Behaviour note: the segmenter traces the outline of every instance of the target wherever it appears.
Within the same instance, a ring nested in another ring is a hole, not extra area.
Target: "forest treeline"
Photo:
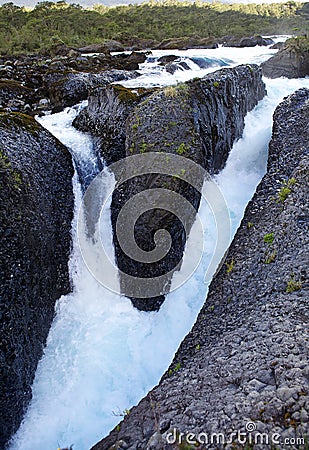
[[[17,6],[12,3],[7,3],[0,7],[0,53],[5,54],[28,53],[41,51],[58,42],[77,47],[112,39],[125,42],[130,38],[135,36],[141,39],[151,39],[158,42],[164,39],[188,36],[198,36],[202,38],[211,36],[220,37],[228,35],[243,36],[258,34],[270,35],[275,34],[299,34],[308,33],[309,3],[300,3],[294,2],[267,4],[226,4],[217,2],[207,3],[198,0],[194,3],[184,2],[173,0],[152,0],[147,3],[113,7],[107,7],[103,5],[97,5],[89,9],[84,8],[77,4],[68,4],[62,1],[54,2],[39,2],[32,10]]]

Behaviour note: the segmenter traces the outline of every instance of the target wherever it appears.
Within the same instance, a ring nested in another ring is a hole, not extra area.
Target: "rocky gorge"
[[[64,48],[51,57],[7,59],[2,66],[0,127],[1,135],[1,250],[3,258],[3,291],[1,307],[1,380],[1,446],[17,428],[31,397],[31,385],[54,314],[55,300],[72,289],[68,271],[68,261],[72,246],[71,231],[74,204],[72,188],[73,164],[68,150],[30,116],[47,110],[55,112],[88,98],[88,105],[74,121],[75,128],[91,134],[97,158],[111,165],[129,156],[144,155],[152,151],[180,156],[196,163],[213,175],[224,167],[233,144],[242,134],[245,116],[266,93],[260,68],[252,64],[222,70],[176,86],[130,89],[114,83],[137,77],[138,62],[145,60],[145,54],[121,55],[115,58],[107,53],[89,56]],[[306,159],[303,152],[307,147],[308,91],[301,90],[287,100],[276,110],[267,174],[247,210],[240,229],[232,244],[223,266],[212,282],[210,293],[193,329],[181,345],[172,364],[160,383],[97,448],[165,448],[168,433],[204,432],[219,430],[229,433],[230,426],[242,430],[244,417],[257,423],[257,431],[282,432],[282,436],[304,435],[307,425],[307,389],[305,378],[308,368],[302,356],[305,352],[305,296],[307,287],[304,252],[307,217],[304,207]],[[186,240],[183,226],[169,213],[159,210],[147,212],[137,223],[135,235],[140,246],[146,251],[152,250],[155,230],[165,228],[173,237],[174,246],[164,262],[148,265],[128,258],[117,240],[116,223],[119,212],[128,200],[141,191],[164,186],[187,198],[196,211],[199,205],[200,193],[181,180],[182,173],[175,171],[171,176],[153,175],[136,177],[114,191],[111,212],[116,257],[119,269],[134,275],[151,275],[179,268]],[[169,287],[162,294],[154,298],[131,297],[135,307],[146,311],[159,310]],[[188,231],[195,219],[187,213]],[[123,293],[128,289],[120,275]],[[199,188],[203,183],[202,177],[196,181]]]
[[[272,138],[269,147],[268,171],[248,205],[240,227],[227,253],[224,264],[212,281],[208,296],[193,328],[181,344],[172,363],[160,382],[124,419],[106,438],[92,448],[96,450],[128,449],[217,448],[234,448],[249,442],[249,434],[255,449],[265,449],[267,435],[271,444],[282,445],[285,439],[290,439],[290,448],[303,448],[297,438],[305,439],[308,429],[308,284],[305,249],[308,244],[307,232],[308,222],[306,203],[308,179],[308,136],[309,89],[301,89],[282,102],[275,111]],[[254,438],[264,433],[264,441]]]

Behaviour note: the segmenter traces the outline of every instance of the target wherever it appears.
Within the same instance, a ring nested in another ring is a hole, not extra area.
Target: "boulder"
[[[190,68],[186,62],[184,61],[179,60],[175,60],[175,61],[171,63],[167,63],[165,66],[165,69],[168,73],[173,74],[178,70],[190,70]]]
[[[71,290],[68,265],[71,248],[71,223],[73,216],[74,201],[72,185],[73,168],[71,154],[61,143],[31,117],[20,113],[0,113],[0,131],[1,135],[0,154],[0,232],[1,237],[0,304],[0,332],[1,336],[0,357],[0,447],[3,448],[5,443],[19,426],[26,408],[31,398],[31,387],[38,362],[42,355],[44,346],[54,314],[54,306],[57,299]]]
[[[275,49],[280,50],[285,46],[285,42],[278,42],[276,43],[272,45],[271,45],[270,49]]]
[[[45,56],[53,57],[60,56],[67,56],[76,57],[80,55],[79,51],[62,43],[58,43],[60,44],[55,44],[50,47],[45,49],[42,53]]]
[[[169,63],[173,62],[179,58],[178,56],[172,55],[168,55],[158,58],[158,60],[159,64],[163,66],[167,65]]]
[[[124,70],[138,70],[140,64],[146,61],[147,57],[145,53],[137,52],[133,51],[130,55],[123,53],[124,54],[115,55],[113,58],[113,62],[115,66],[116,67],[120,69],[120,68]]]
[[[241,47],[239,48],[246,47],[265,46],[267,46],[272,44],[275,42],[270,38],[264,38],[260,35],[256,35],[256,36],[237,38],[239,37],[229,36],[224,36],[226,37],[220,39],[220,42],[222,42],[223,46],[230,47]]]
[[[284,77],[291,78],[297,78],[309,75],[309,38],[298,38],[286,41],[284,47],[268,60],[261,64],[262,70],[265,77],[272,78]]]

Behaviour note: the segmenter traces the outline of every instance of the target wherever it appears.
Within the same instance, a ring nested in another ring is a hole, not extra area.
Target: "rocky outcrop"
[[[108,165],[125,157],[126,155],[125,147],[126,133],[126,121],[130,113],[134,108],[142,99],[151,94],[151,90],[142,89],[134,90],[128,89],[120,85],[112,85],[105,87],[100,87],[92,91],[88,99],[88,106],[84,109],[81,112],[73,122],[73,124],[79,131],[90,132],[93,136],[93,144],[97,154],[101,156]]]
[[[308,285],[306,255],[308,243],[308,215],[306,209],[308,177],[308,135],[309,89],[301,89],[283,101],[275,110],[272,139],[269,146],[268,170],[246,210],[241,224],[226,256],[226,261],[211,283],[208,296],[192,330],[182,343],[170,367],[157,387],[153,389],[107,437],[94,446],[92,450],[133,449],[154,450],[180,448],[222,449],[239,448],[253,443],[255,449],[262,450],[271,444],[280,447],[284,439],[289,439],[291,449],[303,448],[301,442],[295,440],[308,435],[309,426],[308,419],[309,394],[308,375]]]
[[[239,48],[248,47],[263,46],[267,46],[275,43],[274,42],[271,38],[265,38],[259,35],[255,36],[238,38],[239,37],[230,36],[226,36],[222,38],[220,38],[220,42],[223,46],[228,47],[235,47]]]
[[[114,61],[118,62],[122,65],[121,67],[126,70],[136,70],[139,68],[139,64],[143,63],[146,61],[147,57],[145,53],[133,51],[129,56],[125,53],[119,54],[114,56]]]
[[[0,113],[0,237],[1,269],[0,274],[0,333],[1,337],[0,354],[0,447],[3,448],[5,442],[17,429],[31,397],[31,387],[37,364],[42,354],[44,346],[54,314],[55,301],[70,290],[68,263],[71,247],[71,222],[73,215],[73,202],[72,181],[73,169],[71,156],[65,147],[31,117],[18,113]]]
[[[14,80],[0,79],[0,110],[6,107],[13,111],[18,111],[21,109],[30,109],[30,104],[34,101],[35,95],[32,89],[26,87],[19,82]]]
[[[101,85],[105,86],[109,83],[139,76],[135,70],[138,69],[140,63],[145,61],[146,57],[144,53],[134,53],[112,56],[108,53],[95,55],[82,55],[78,52],[65,46],[61,45],[48,49],[53,56],[24,56],[3,58],[0,62],[0,107],[8,112],[13,111],[25,112],[32,115],[40,114],[45,110],[59,111],[65,107],[70,106],[87,98],[91,89]]]
[[[288,40],[280,51],[268,60],[261,64],[263,75],[269,78],[287,77],[288,78],[299,78],[309,75],[309,39],[304,37]]]
[[[225,69],[208,75],[201,79],[151,92],[143,90],[133,91],[120,86],[112,86],[94,91],[89,99],[89,105],[74,122],[78,129],[94,134],[96,147],[108,164],[117,161],[126,156],[155,152],[169,153],[185,157],[211,172],[218,172],[224,165],[234,141],[240,137],[243,129],[244,117],[265,94],[265,87],[261,79],[261,73],[257,66],[240,66],[233,69]],[[155,310],[159,308],[169,287],[172,271],[179,269],[186,240],[183,224],[178,221],[173,213],[157,208],[142,215],[135,225],[135,236],[138,246],[146,252],[153,250],[154,235],[157,230],[164,229],[168,231],[172,239],[172,247],[168,254],[158,262],[152,263],[133,260],[123,250],[118,240],[116,228],[117,219],[122,208],[130,198],[143,191],[164,187],[176,192],[187,199],[196,210],[199,205],[200,193],[189,185],[175,178],[186,168],[180,166],[179,170],[169,176],[153,175],[137,177],[125,183],[114,192],[111,208],[115,250],[117,262],[119,268],[122,291],[130,297],[137,308],[144,310]],[[170,278],[162,280],[158,296],[144,298],[142,294],[132,296],[126,275],[133,277],[154,278],[170,272]],[[186,225],[186,231],[190,230],[192,218],[188,209],[188,215],[183,211],[189,221]],[[203,183],[203,178],[196,180],[198,185]]]
[[[270,46],[270,50],[271,49],[281,50],[285,45],[285,42],[278,42]]]
[[[137,77],[139,75],[135,72],[130,72],[122,70],[113,70],[109,71],[106,71],[101,74],[83,73],[76,74],[72,73],[68,74],[64,77],[62,73],[47,75],[44,79],[43,85],[41,91],[41,96],[49,98],[49,107],[54,112],[60,111],[65,107],[72,106],[83,100],[86,100],[92,90],[99,86],[103,86],[105,87],[111,83]]]
[[[218,48],[218,43],[216,39],[212,37],[206,38],[202,38],[198,36],[193,37],[173,38],[164,40],[160,43],[155,46],[154,49],[161,49],[165,50],[174,49],[178,49],[183,50],[191,48],[196,48],[213,49]]]

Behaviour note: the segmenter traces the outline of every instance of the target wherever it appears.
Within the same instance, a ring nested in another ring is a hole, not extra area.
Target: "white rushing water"
[[[126,87],[157,86],[161,86],[174,84],[192,79],[195,77],[201,77],[209,73],[224,67],[233,67],[240,64],[259,64],[265,61],[275,54],[278,50],[269,48],[271,46],[263,47],[259,46],[253,47],[236,48],[220,46],[218,49],[199,49],[177,50],[152,50],[145,63],[140,65],[140,70],[141,76],[135,79],[129,80],[123,83]],[[164,66],[160,66],[157,61],[161,56],[174,55],[179,58],[178,62],[186,63],[190,69],[189,71],[184,68],[177,70],[174,74],[169,73]],[[289,36],[273,37],[274,42],[285,41]],[[211,67],[202,68],[198,66],[204,63],[207,67],[208,63]]]
[[[206,202],[202,202],[199,211],[204,227],[204,251],[200,265],[190,279],[181,287],[168,295],[159,312],[147,313],[134,309],[128,299],[109,292],[91,276],[84,264],[78,248],[76,236],[76,212],[73,224],[74,249],[69,263],[75,291],[57,301],[56,317],[52,325],[43,357],[39,364],[33,386],[33,399],[24,420],[11,445],[9,450],[54,450],[74,444],[74,450],[88,449],[111,430],[120,421],[122,412],[138,402],[158,381],[168,366],[181,340],[191,328],[207,294],[208,285],[204,283],[204,278],[213,250],[216,234],[215,223]],[[243,137],[234,145],[224,169],[215,178],[228,204],[233,234],[238,227],[245,207],[266,169],[267,148],[271,133],[272,115],[275,107],[283,97],[304,85],[309,86],[309,79],[288,80],[287,79],[266,80],[268,94],[246,118]],[[80,107],[67,109],[63,112],[41,118],[40,122],[70,148],[76,160],[83,161],[93,175],[97,170],[90,137],[74,130],[71,124]],[[103,237],[111,259],[114,259],[109,211],[107,206],[101,220]],[[194,225],[186,247],[185,261],[189,260],[198,243]],[[76,174],[74,178],[75,208],[77,212],[81,199],[81,190]],[[114,185],[113,176],[107,172],[105,179],[106,189]],[[182,77],[182,72],[175,75],[173,82]],[[194,50],[198,57],[204,51]],[[229,58],[235,60],[235,56],[230,54]],[[155,78],[150,74],[151,84]],[[207,191],[207,182],[203,188]]]

